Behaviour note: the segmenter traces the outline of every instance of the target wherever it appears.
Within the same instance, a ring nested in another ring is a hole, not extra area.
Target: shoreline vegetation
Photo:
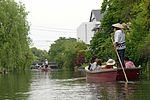
[[[100,13],[105,13],[101,21],[101,25],[99,31],[95,33],[89,45],[88,45],[81,41],[76,41],[78,39],[61,37],[52,44],[48,52],[29,47],[32,41],[29,36],[30,27],[27,21],[28,12],[25,11],[25,6],[21,3],[17,3],[13,0],[1,0],[0,5],[0,14],[1,12],[0,19],[0,47],[1,45],[0,52],[0,72],[7,72],[15,70],[23,70],[27,69],[31,67],[33,61],[48,59],[48,61],[53,61],[57,63],[58,68],[65,69],[74,69],[75,66],[85,66],[84,64],[88,65],[92,56],[96,55],[105,62],[110,58],[117,60],[116,59],[116,55],[113,48],[111,40],[112,36],[114,35],[112,25],[116,23],[121,23],[124,27],[123,31],[125,32],[126,40],[126,51],[125,56],[129,57],[135,64],[137,66],[141,65],[146,74],[148,73],[150,68],[150,1],[148,0],[103,0]],[[85,61],[85,62],[78,65],[74,65],[74,58],[81,58],[81,54]]]
[[[29,47],[31,40],[29,36],[28,37],[29,33],[30,27],[27,21],[27,18],[28,12],[25,11],[25,5],[24,5],[21,3],[17,3],[13,0],[1,0],[0,3],[0,72],[7,72],[15,70],[24,70],[30,67],[33,61],[33,55]]]

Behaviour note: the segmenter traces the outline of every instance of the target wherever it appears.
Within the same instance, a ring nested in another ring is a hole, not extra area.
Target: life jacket
[[[113,66],[109,66],[107,65],[102,69],[113,69]]]

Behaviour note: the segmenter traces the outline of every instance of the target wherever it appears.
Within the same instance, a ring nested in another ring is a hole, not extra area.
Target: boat
[[[85,67],[87,82],[109,82],[122,81],[126,81],[122,70],[121,68],[108,69],[104,69],[92,71],[88,70],[88,67],[89,66]],[[139,80],[139,76],[142,68],[137,68],[138,67],[134,68],[125,68],[126,75],[128,79],[128,81],[135,81]]]
[[[136,67],[134,68],[126,68],[124,69],[127,77],[128,81],[138,81],[139,79],[139,78],[142,68]],[[117,71],[117,75],[116,80],[119,81],[126,81],[124,75],[124,74],[121,68],[118,68]]]
[[[44,68],[43,67],[42,72],[50,72],[52,70],[49,68]]]
[[[117,68],[113,69],[106,69],[96,70],[92,71],[88,70],[88,66],[86,67],[85,68],[86,74],[87,82],[115,82],[116,81],[117,73]]]

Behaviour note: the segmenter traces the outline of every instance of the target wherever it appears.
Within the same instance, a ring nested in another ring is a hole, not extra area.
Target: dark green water
[[[147,76],[142,76],[140,81],[135,82],[131,82],[127,85],[123,82],[117,82],[97,83],[87,83],[86,80],[85,73],[83,72],[78,72],[59,70],[55,70],[51,72],[47,72],[30,71],[14,73],[10,73],[6,75],[0,74],[0,100],[150,100],[150,84],[149,75]]]

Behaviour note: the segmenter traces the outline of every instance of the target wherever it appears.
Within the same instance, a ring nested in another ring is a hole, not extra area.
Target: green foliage
[[[48,59],[48,54],[46,50],[42,50],[35,48],[37,47],[32,47],[31,50],[34,56],[34,61],[41,61],[41,62],[45,60],[46,59]]]
[[[150,31],[150,1],[148,0],[103,0],[103,2],[101,8],[101,13],[105,13],[105,14],[101,22],[101,27],[100,25],[101,32],[96,33],[93,38],[90,44],[90,48],[92,53],[92,55],[98,55],[100,59],[101,58],[105,60],[109,59],[107,58],[112,58],[116,57],[112,45],[111,38],[110,34],[111,35],[113,31],[112,24],[117,23],[128,23],[128,29],[125,28],[124,30],[126,34],[126,46],[127,44],[126,52],[125,56],[128,56],[131,60],[135,62],[136,65],[146,65],[150,60],[149,61],[150,53],[149,54],[150,46],[150,41],[149,37]]]
[[[130,21],[136,14],[137,13],[132,13],[132,8],[133,8],[135,4],[139,4],[141,0],[104,0],[101,7],[101,13],[105,13],[105,14],[101,22],[101,29],[107,34],[109,34],[113,32],[112,28],[112,24],[117,23],[124,23],[122,22],[126,23]]]
[[[79,50],[78,53],[78,57],[80,57],[79,54],[83,54],[85,58],[85,63],[90,63],[91,57],[92,57],[92,53],[91,50],[85,49],[83,50]]]
[[[77,57],[78,54],[80,50],[85,50],[87,47],[85,43],[81,42],[76,42],[76,39],[72,38],[67,38],[69,39],[62,37],[59,38],[59,39],[55,41],[56,42],[52,44],[50,49],[48,53],[48,57],[49,61],[53,61],[57,62],[59,68],[70,69],[74,68],[73,67],[73,60],[76,56]]]
[[[88,64],[83,64],[82,67],[84,68],[90,65]]]
[[[114,58],[115,53],[113,47],[113,45],[111,44],[113,44],[110,37],[108,39],[105,34],[106,33],[101,32],[97,32],[94,36],[91,42],[91,45],[90,46],[93,52],[92,51],[93,54],[91,55],[97,55],[97,56],[105,61],[106,61],[110,58]]]
[[[27,21],[26,20],[27,12],[25,12],[25,6],[21,4],[22,3],[18,4],[12,0],[1,0],[0,3],[0,57],[1,55],[0,62],[0,68],[4,70],[22,69],[25,69],[27,66],[30,67],[32,60],[33,55],[32,54],[29,48],[30,40],[29,36],[28,38],[29,30],[29,26]]]
[[[143,10],[137,14],[136,18],[131,20],[132,25],[131,26],[132,29],[128,37],[129,40],[131,40],[127,42],[127,50],[126,54],[138,65],[139,64],[145,63],[147,62],[150,55],[148,50],[149,50],[150,45],[149,44],[150,40],[148,39],[150,32],[149,33],[150,29],[150,12],[149,14],[150,9],[148,8],[150,5],[150,1],[146,0],[145,1],[140,4],[139,3],[139,8]]]

